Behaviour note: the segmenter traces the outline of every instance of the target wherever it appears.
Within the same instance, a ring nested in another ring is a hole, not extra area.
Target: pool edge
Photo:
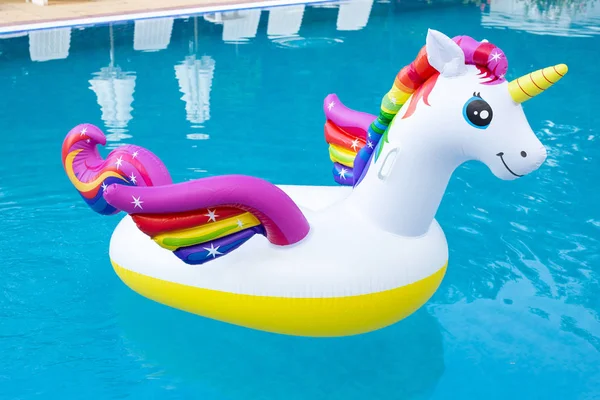
[[[194,15],[200,15],[215,12],[235,11],[260,8],[269,8],[292,5],[328,3],[338,3],[334,0],[269,0],[251,1],[237,1],[207,4],[199,6],[189,7],[167,7],[150,11],[135,11],[122,13],[108,14],[99,14],[87,17],[55,19],[23,23],[8,23],[0,24],[0,34],[13,34],[38,30],[57,28],[93,26],[119,22],[128,22],[136,20],[171,17],[182,17]]]

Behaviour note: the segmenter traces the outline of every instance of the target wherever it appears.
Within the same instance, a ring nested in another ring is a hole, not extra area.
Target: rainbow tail
[[[373,115],[352,110],[343,105],[336,94],[330,94],[324,100],[324,110],[326,117],[325,130],[325,138],[329,146],[330,159],[334,163],[333,172],[334,180],[341,185],[353,186],[358,184],[376,144],[369,136],[369,128],[371,123],[378,118]]]
[[[104,192],[110,185],[115,184],[130,186],[155,186],[171,184],[172,180],[166,168],[157,156],[145,149],[134,145],[126,145],[118,148],[109,153],[106,159],[102,159],[96,147],[97,144],[106,145],[106,137],[98,127],[90,124],[80,124],[72,129],[65,137],[62,147],[62,162],[66,173],[71,182],[87,204],[96,212],[103,215],[116,214],[120,210],[106,202]]]

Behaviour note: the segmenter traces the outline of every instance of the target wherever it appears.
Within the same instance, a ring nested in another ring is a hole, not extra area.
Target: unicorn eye
[[[466,121],[475,128],[484,129],[488,127],[492,120],[493,114],[492,108],[486,101],[482,99],[479,93],[474,93],[474,96],[465,103],[463,110],[463,115]]]

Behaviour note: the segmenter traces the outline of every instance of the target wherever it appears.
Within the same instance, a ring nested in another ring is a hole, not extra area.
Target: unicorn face
[[[440,76],[429,98],[431,107],[427,107],[427,113],[432,113],[431,118],[437,117],[438,132],[433,133],[448,136],[442,140],[448,148],[454,148],[465,160],[477,160],[486,164],[493,174],[501,179],[510,180],[523,176],[537,169],[546,160],[546,150],[529,125],[521,105],[515,102],[510,95],[507,82],[491,85],[483,83],[480,71],[476,66],[469,66],[461,77]],[[448,93],[452,93],[452,99],[448,98]]]

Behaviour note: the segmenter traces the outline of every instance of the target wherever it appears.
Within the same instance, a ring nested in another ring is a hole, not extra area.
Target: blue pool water
[[[224,26],[214,22],[219,16],[177,18],[146,24],[85,27],[0,38],[0,379],[0,399],[153,399],[594,399],[600,397],[600,165],[597,60],[600,43],[600,4],[593,2],[493,1],[489,3],[392,2],[355,5],[355,9],[307,6],[276,14],[269,29],[269,11],[241,13],[243,24]],[[455,173],[437,216],[451,247],[449,269],[440,289],[422,309],[394,326],[369,334],[337,339],[296,338],[259,332],[198,317],[154,303],[132,292],[114,275],[107,256],[109,238],[120,217],[101,217],[88,210],[65,177],[60,161],[61,140],[72,126],[87,121],[106,129],[111,147],[130,142],[150,149],[164,160],[176,182],[232,172],[255,175],[276,183],[333,185],[323,131],[322,100],[333,91],[350,107],[374,113],[398,70],[414,58],[430,26],[451,36],[465,34],[500,45],[509,58],[509,79],[555,63],[568,62],[570,74],[545,94],[524,104],[530,123],[549,150],[548,161],[534,174],[513,182],[498,181],[482,164],[468,163]],[[193,63],[198,59],[196,79],[180,65]],[[303,13],[299,32],[294,29],[299,12]],[[122,72],[100,72],[112,64]]]

